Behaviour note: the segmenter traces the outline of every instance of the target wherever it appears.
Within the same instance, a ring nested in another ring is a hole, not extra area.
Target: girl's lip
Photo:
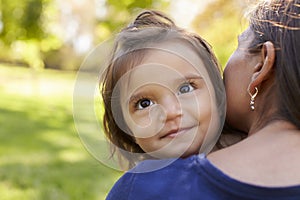
[[[186,127],[188,128],[183,128],[175,130],[172,130],[167,133],[163,136],[160,138],[167,138],[165,137],[173,138],[186,132],[186,131],[191,129],[193,127]]]

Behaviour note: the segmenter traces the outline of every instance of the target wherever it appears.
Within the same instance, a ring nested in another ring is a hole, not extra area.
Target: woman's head
[[[154,11],[146,11],[139,15],[134,22],[120,32],[116,39],[114,50],[102,83],[102,94],[105,108],[104,123],[105,132],[111,142],[118,148],[131,153],[153,152],[164,148],[174,138],[181,138],[177,133],[188,131],[197,133],[205,130],[210,122],[212,109],[210,98],[223,110],[224,102],[224,96],[219,67],[214,55],[205,41],[198,36],[189,33],[179,28],[168,18],[162,14]],[[179,156],[178,152],[184,155],[196,153],[200,149],[199,144],[203,141],[205,134],[191,134],[190,147],[178,147],[184,141],[174,139],[173,144],[180,149],[175,152],[166,151],[168,155],[162,157],[172,157]],[[196,110],[197,104],[199,108],[203,109],[201,114]],[[185,123],[186,116],[190,117],[189,123]],[[193,98],[195,102],[187,102]],[[129,159],[134,157],[124,155]],[[166,154],[162,150],[158,153]],[[220,121],[223,116],[219,115]],[[153,133],[148,133],[149,129]],[[193,91],[202,91],[197,93]],[[191,108],[194,103],[194,109]]]
[[[239,38],[239,46],[228,62],[224,74],[226,89],[228,93],[227,103],[228,107],[227,120],[229,124],[236,128],[247,132],[251,130],[259,129],[274,120],[287,120],[300,128],[300,106],[299,102],[300,96],[300,17],[300,0],[265,0],[258,3],[250,13],[249,18],[249,27]],[[258,94],[255,100],[255,109],[252,113],[249,106],[250,98],[248,91],[253,95],[255,91],[258,87]]]

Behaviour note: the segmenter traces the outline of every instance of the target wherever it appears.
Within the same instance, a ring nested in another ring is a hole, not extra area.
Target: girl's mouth
[[[184,128],[173,130],[172,130],[168,132],[163,136],[160,138],[174,138],[178,136],[183,134],[192,128],[193,127],[186,127],[188,128]]]

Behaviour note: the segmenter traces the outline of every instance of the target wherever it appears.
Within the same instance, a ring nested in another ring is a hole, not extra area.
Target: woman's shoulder
[[[300,150],[299,145],[300,143],[299,136],[295,134],[285,132],[281,134],[272,134],[272,132],[261,131],[236,144],[226,148],[219,150],[208,155],[208,160],[215,166],[228,176],[241,181],[255,185],[259,185],[269,187],[288,187],[294,185],[300,185],[300,178],[299,169],[300,159],[298,155]],[[290,137],[295,136],[295,139]]]
[[[229,192],[228,195],[237,195],[241,197],[251,197],[252,194],[255,194],[255,199],[299,199],[300,193],[300,184],[287,181],[288,182],[280,181],[277,183],[280,178],[277,174],[281,173],[286,177],[291,174],[293,174],[293,171],[285,170],[278,171],[274,173],[274,169],[278,168],[278,165],[289,165],[290,163],[283,161],[287,164],[278,163],[280,157],[275,150],[270,153],[264,149],[267,147],[257,143],[262,142],[260,140],[253,140],[252,139],[245,140],[227,148],[209,154],[206,160],[210,167],[204,169],[206,176],[210,177],[209,179],[213,180],[215,187],[219,187]],[[277,158],[277,162],[271,161],[272,156]],[[293,176],[296,176],[295,172]]]

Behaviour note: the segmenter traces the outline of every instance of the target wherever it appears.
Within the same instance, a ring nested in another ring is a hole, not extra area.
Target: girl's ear
[[[252,93],[256,92],[255,91],[255,87],[257,87],[265,80],[266,80],[271,77],[274,64],[275,60],[275,49],[273,43],[269,41],[268,41],[264,43],[260,53],[261,55],[261,60],[255,67],[254,72],[251,78],[251,81],[248,87],[248,91]]]

